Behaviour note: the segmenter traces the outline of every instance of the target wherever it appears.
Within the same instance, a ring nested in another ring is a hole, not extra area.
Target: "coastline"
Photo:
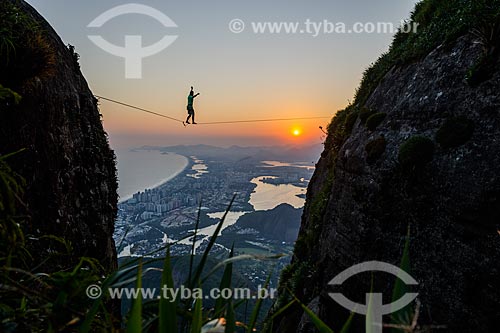
[[[258,161],[242,169],[234,168],[237,161],[213,162],[209,157],[202,160],[195,155],[171,153],[184,157],[177,164],[178,168],[170,169],[176,173],[147,188],[152,192],[135,200],[128,200],[127,196],[119,202],[121,206],[115,227],[115,240],[119,240],[125,236],[128,244],[133,246],[120,251],[120,257],[126,255],[129,248],[133,254],[145,254],[157,246],[159,238],[163,244],[165,239],[179,240],[184,238],[193,227],[191,217],[197,214],[197,200],[202,196],[205,200],[205,209],[195,248],[198,249],[214,231],[218,224],[216,219],[223,215],[235,189],[233,183],[238,184],[239,194],[235,200],[221,231],[234,224],[246,213],[271,210],[284,202],[295,208],[303,207],[306,198],[297,196],[305,193],[306,188],[288,183],[308,174],[305,168],[285,166],[275,170],[262,167]],[[186,252],[189,238],[178,243],[176,250],[179,255]],[[263,179],[281,177],[283,183],[276,184],[263,182]],[[205,172],[211,173],[211,177],[203,179]],[[159,179],[163,170],[159,167],[157,177]],[[147,238],[151,238],[152,242],[141,242]],[[139,183],[138,187],[145,187]],[[163,235],[156,235],[159,231]]]
[[[249,181],[256,186],[247,199],[247,203],[251,206],[253,211],[274,209],[279,204],[272,204],[268,202],[273,200],[262,200],[266,193],[256,193],[256,188],[261,187],[271,186],[274,190],[280,189],[283,190],[277,195],[281,197],[285,197],[294,190],[282,191],[291,186],[298,188],[292,200],[280,201],[288,203],[295,208],[299,208],[303,207],[305,199],[303,196],[305,189],[294,184],[278,184],[268,183],[263,180],[276,177],[269,175],[258,175]],[[183,162],[182,169],[179,169],[174,173],[149,186],[141,186],[131,194],[119,199],[118,203],[121,204],[131,199],[135,193],[147,190],[154,190],[160,188],[170,181],[182,174],[197,179],[203,174],[208,172],[205,162],[192,155],[187,155],[171,152],[162,151],[161,154],[171,154],[183,157]],[[284,166],[288,167],[310,169],[310,166],[299,166],[293,163],[261,161],[265,168],[271,168]],[[270,192],[267,188],[264,192]],[[189,173],[194,171],[194,175]],[[202,166],[197,169],[196,166]]]
[[[170,153],[168,154],[173,154],[184,157],[185,161],[183,167],[174,173],[167,177],[154,184],[148,186],[144,186],[140,189],[137,190],[137,192],[143,191],[147,189],[154,189],[159,187],[163,185],[174,178],[178,176],[186,170],[186,168],[192,165],[192,159],[189,157],[175,153]],[[118,201],[119,204],[131,199],[133,197],[133,193],[122,198],[120,197]]]

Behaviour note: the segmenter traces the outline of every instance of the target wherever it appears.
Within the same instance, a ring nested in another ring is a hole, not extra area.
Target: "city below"
[[[188,166],[174,178],[157,187],[139,192],[119,204],[119,211],[115,229],[115,239],[121,260],[131,256],[163,257],[165,253],[160,250],[169,244],[172,255],[181,257],[190,254],[194,246],[196,254],[203,252],[233,197],[234,201],[224,221],[223,227],[211,252],[213,258],[227,257],[230,248],[234,246],[235,255],[248,254],[262,256],[286,255],[280,260],[246,262],[242,274],[253,287],[264,282],[272,265],[278,273],[289,261],[300,226],[300,222],[307,186],[314,170],[313,162],[278,162],[270,160],[261,160],[281,156],[273,153],[273,149],[255,152],[239,147],[226,148],[223,152],[219,148],[211,147],[203,149],[188,146],[183,148],[167,147],[146,147],[142,148],[164,154],[177,154],[186,156],[189,161]],[[195,240],[192,235],[199,215],[199,226]]]

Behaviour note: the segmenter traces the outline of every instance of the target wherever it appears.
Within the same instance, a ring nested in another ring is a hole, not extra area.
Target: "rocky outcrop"
[[[282,204],[272,209],[264,211],[257,211],[243,215],[237,221],[236,226],[243,228],[248,228],[256,230],[262,235],[269,239],[286,242],[293,242],[296,240],[300,225],[300,217],[303,210],[295,208],[288,204]]]
[[[309,187],[306,204],[292,265],[282,277],[281,285],[288,284],[303,301],[310,304],[324,321],[337,331],[348,318],[350,312],[337,304],[328,296],[328,282],[339,273],[352,265],[371,260],[377,260],[399,265],[409,227],[410,273],[419,282],[418,291],[420,304],[419,326],[446,325],[445,332],[497,332],[500,324],[500,165],[500,64],[497,56],[488,78],[477,85],[471,85],[465,79],[468,72],[482,55],[483,49],[474,35],[464,35],[451,45],[438,47],[420,61],[391,68],[358,112],[347,116],[346,124],[351,119],[352,131],[335,147],[336,137],[342,129],[333,122],[325,148]],[[288,309],[273,325],[280,332],[309,332],[314,330],[299,306]],[[349,280],[344,287],[334,289],[363,304],[366,294],[372,289],[370,274],[365,274]],[[374,275],[374,290],[384,293],[384,303],[390,303],[394,277]],[[364,332],[364,316],[355,316],[352,332]],[[370,115],[384,113],[369,125],[363,113]]]
[[[0,77],[0,84],[20,94],[23,98],[19,104],[6,100],[0,101],[0,155],[25,149],[9,159],[10,167],[26,179],[25,195],[22,199],[25,205],[19,211],[26,215],[22,225],[33,261],[38,264],[57,251],[70,251],[59,260],[53,257],[47,270],[66,267],[82,256],[97,258],[106,270],[116,268],[116,250],[112,237],[117,208],[117,185],[115,159],[102,126],[97,102],[80,71],[75,51],[66,47],[56,33],[42,17],[24,1],[7,0],[3,4],[17,20],[23,23],[22,28],[29,27],[30,31],[25,35],[15,31],[17,22],[1,22],[12,26],[12,36],[16,49],[8,60],[3,59]],[[68,247],[63,246],[45,235],[53,235],[63,239]]]

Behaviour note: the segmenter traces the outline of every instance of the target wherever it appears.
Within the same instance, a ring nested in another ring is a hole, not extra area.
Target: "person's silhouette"
[[[187,106],[188,116],[185,123],[190,124],[189,120],[192,118],[192,123],[195,124],[196,124],[195,119],[195,111],[193,106],[194,98],[201,94],[198,94],[200,93],[194,94],[194,91],[192,85],[191,88],[190,92],[188,96],[188,102]]]

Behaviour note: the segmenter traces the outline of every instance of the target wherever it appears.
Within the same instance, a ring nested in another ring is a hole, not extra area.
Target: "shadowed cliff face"
[[[371,260],[384,261],[399,266],[407,232],[410,227],[410,273],[419,283],[418,291],[421,304],[419,325],[447,325],[446,332],[496,332],[500,326],[500,235],[498,231],[500,219],[500,67],[497,55],[487,79],[473,87],[465,81],[466,73],[482,54],[482,47],[472,35],[466,35],[451,46],[437,48],[423,59],[412,64],[392,68],[367,100],[365,112],[387,114],[369,130],[357,115],[350,135],[336,147],[339,128],[332,126],[321,158],[308,190],[307,201],[291,270],[282,281],[282,285],[293,279],[296,293],[337,332],[350,314],[328,297],[328,282],[339,273],[352,265]],[[300,308],[294,307],[274,323],[280,332],[314,332]],[[400,149],[413,136],[423,136],[431,140],[430,155],[414,153],[417,159],[408,164],[401,156]],[[364,294],[370,292],[371,276],[367,274],[353,279],[343,287],[334,289],[363,304]],[[384,303],[390,303],[394,277],[375,275],[374,290],[384,293]],[[363,316],[356,316],[353,332],[364,331]],[[390,322],[390,315],[383,319]]]
[[[27,34],[25,38],[15,37],[16,53],[8,62],[1,62],[3,67],[0,76],[0,84],[17,92],[23,97],[18,106],[10,101],[0,101],[0,153],[5,154],[25,148],[24,151],[9,159],[9,163],[14,170],[26,179],[25,195],[22,199],[26,206],[20,208],[20,212],[27,215],[23,225],[29,249],[37,264],[50,254],[65,247],[40,236],[45,235],[55,235],[65,240],[72,247],[68,255],[54,261],[59,263],[45,268],[49,270],[71,265],[76,258],[83,256],[97,258],[106,270],[116,268],[116,249],[112,238],[117,202],[117,184],[114,152],[109,147],[106,134],[103,129],[96,101],[79,69],[76,55],[67,48],[46,21],[24,1],[9,1],[19,7],[25,20],[35,20],[37,34]]]

